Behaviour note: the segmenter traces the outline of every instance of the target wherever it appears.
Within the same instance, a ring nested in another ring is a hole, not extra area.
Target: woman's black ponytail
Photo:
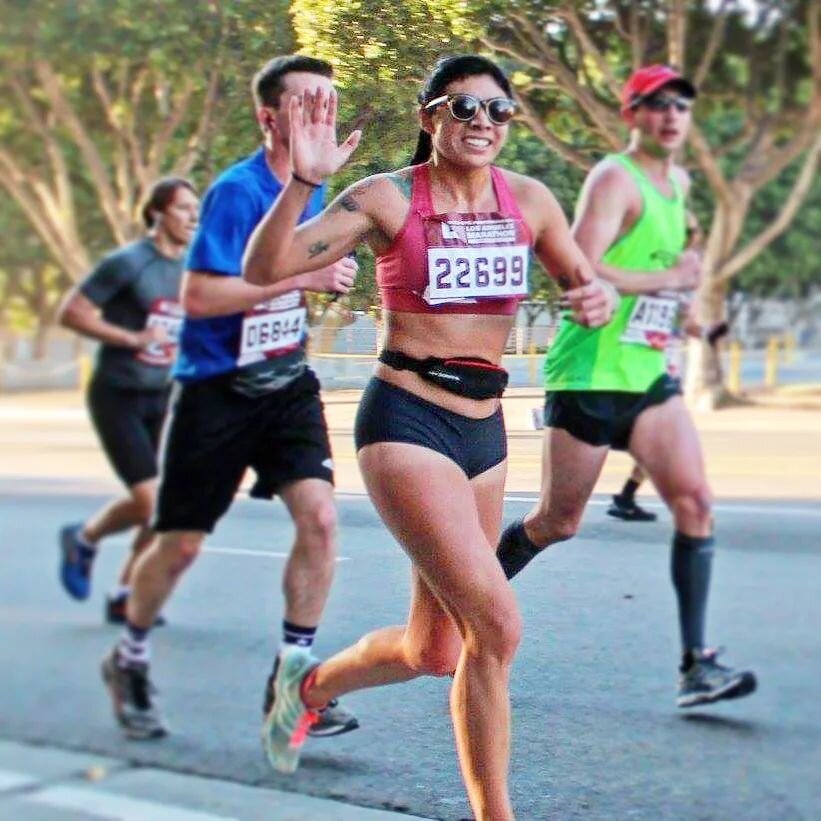
[[[417,145],[415,151],[409,165],[418,165],[426,162],[431,158],[433,149],[431,135],[427,132],[420,129]]]

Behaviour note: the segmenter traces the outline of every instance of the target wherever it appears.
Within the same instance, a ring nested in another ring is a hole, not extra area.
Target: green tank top
[[[545,360],[545,387],[547,391],[579,390],[645,392],[666,369],[663,350],[623,339],[628,328],[635,326],[634,310],[639,318],[645,307],[665,309],[663,305],[648,306],[646,299],[640,306],[638,295],[623,295],[610,323],[602,328],[588,329],[573,322],[567,313],[562,317],[557,335]],[[642,214],[633,226],[610,247],[601,260],[605,264],[629,271],[644,272],[667,269],[672,266],[685,247],[686,221],[684,195],[678,182],[672,175],[670,179],[674,192],[673,198],[664,195],[654,186],[640,167],[624,154],[614,154],[606,157],[626,168],[639,187],[643,204]]]

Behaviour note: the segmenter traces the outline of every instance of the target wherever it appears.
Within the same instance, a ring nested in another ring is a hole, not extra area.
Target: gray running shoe
[[[359,728],[359,722],[355,715],[338,702],[340,701],[334,698],[323,708],[318,711],[318,718],[310,727],[308,731],[309,737],[330,737],[343,734]],[[274,702],[274,683],[279,665],[278,657],[274,669],[267,679],[263,699],[263,715],[266,716],[270,712]]]
[[[343,734],[359,728],[359,722],[355,715],[339,703],[338,699],[332,699],[325,707],[319,710],[317,720],[309,728],[308,733],[309,737],[329,737]]]
[[[298,767],[301,750],[310,728],[318,720],[318,711],[309,709],[303,702],[300,690],[303,681],[320,662],[308,652],[301,649],[294,649],[282,655],[274,681],[274,698],[273,705],[264,720],[262,731],[263,746],[270,764],[277,771],[288,774],[294,772]]]
[[[119,663],[115,647],[103,661],[101,669],[103,679],[112,699],[116,719],[129,739],[140,740],[160,738],[168,734],[168,729],[156,705],[152,699],[156,692],[149,679],[147,663],[124,666]]]
[[[737,671],[719,664],[716,659],[721,650],[696,651],[693,663],[685,670],[681,670],[677,706],[681,708],[693,707],[722,700],[744,697],[754,692],[757,686],[756,675],[750,671]]]

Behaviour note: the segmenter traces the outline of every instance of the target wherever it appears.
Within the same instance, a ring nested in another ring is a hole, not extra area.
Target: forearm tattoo
[[[344,211],[350,213],[356,212],[360,210],[359,204],[356,200],[354,194],[349,192],[341,195],[328,207],[328,214],[338,213]]]
[[[312,259],[320,255],[324,252],[328,250],[330,246],[329,243],[319,240],[311,245],[308,250],[308,257]]]
[[[366,178],[339,196],[328,208],[328,213],[337,213],[343,211],[350,213],[361,211],[361,206],[358,200],[376,181],[372,178]]]

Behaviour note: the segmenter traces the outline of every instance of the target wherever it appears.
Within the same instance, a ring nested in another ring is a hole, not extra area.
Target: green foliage
[[[387,3],[382,0],[293,0],[291,7],[295,30],[302,50],[331,62],[335,66],[336,81],[341,90],[341,119],[347,126],[359,116],[368,117],[361,145],[351,164],[360,175],[404,165],[412,152],[418,130],[415,114],[418,96],[427,69],[440,55],[462,51],[467,45],[453,30],[452,23],[464,3],[454,0]]]
[[[367,0],[293,0],[294,25],[302,46],[319,52],[338,66],[349,106],[368,105],[378,111],[378,121],[358,155],[358,164],[390,167],[401,164],[400,146],[414,142],[405,123],[413,123],[413,93],[419,88],[424,71],[443,53],[479,50],[493,55],[507,72],[532,111],[552,137],[566,144],[576,161],[593,162],[627,137],[618,117],[618,100],[606,71],[621,83],[634,65],[634,46],[644,64],[669,61],[667,19],[673,6],[656,0],[580,0],[551,5],[537,0],[472,0],[447,4],[410,0],[399,7]],[[788,4],[731,4],[724,35],[702,89],[696,115],[728,180],[747,167],[750,145],[759,128],[773,121],[775,147],[791,138],[810,97],[810,73],[806,15],[811,0],[797,0]],[[821,280],[821,272],[812,272],[813,238],[818,235],[815,199],[809,200],[792,230],[752,266],[740,283],[773,289],[777,280],[793,290]],[[513,134],[500,163],[545,180],[569,213],[580,182],[579,174],[538,139]],[[685,5],[687,24],[684,63],[689,72],[700,64],[716,22],[717,3],[699,0]],[[773,219],[789,191],[795,170],[763,189],[752,205],[741,245]],[[693,207],[702,224],[709,227],[716,201],[705,176],[694,168]],[[574,14],[605,64],[599,66],[574,33]],[[775,253],[803,256],[795,265],[771,265]],[[569,81],[592,100],[591,106],[580,105],[579,96],[561,90]],[[631,43],[630,32],[638,32],[638,39]],[[537,275],[540,291],[545,279]]]
[[[745,269],[733,283],[734,289],[758,296],[773,296],[798,299],[806,298],[811,291],[821,286],[821,177],[817,177],[808,197],[787,232],[777,239]],[[775,217],[797,173],[797,164],[782,177],[763,189],[756,201],[756,206],[745,226],[745,240],[749,240],[766,227]]]
[[[50,219],[64,228],[63,242],[79,244],[79,253],[91,260],[116,244],[110,219],[100,206],[99,173],[95,180],[64,114],[56,111],[42,85],[40,69],[50,67],[83,134],[101,158],[102,173],[128,216],[135,218],[142,187],[132,160],[135,154],[150,162],[149,148],[158,133],[175,124],[174,102],[188,83],[192,92],[160,156],[156,174],[170,173],[189,150],[197,130],[209,80],[218,68],[217,96],[210,125],[199,138],[197,158],[190,175],[202,189],[219,169],[252,150],[258,140],[249,90],[251,76],[268,58],[294,49],[286,1],[220,3],[210,0],[177,3],[155,0],[0,0],[0,150],[6,149],[18,168],[13,172],[0,162],[0,172],[6,179],[25,178],[31,207],[44,213],[51,208]],[[20,261],[10,243],[4,243],[0,258],[5,284],[25,286],[36,269]],[[0,212],[14,213],[19,234],[40,247],[43,265],[49,258],[7,188],[0,188]],[[42,288],[66,288],[65,276],[39,277]],[[59,181],[53,163],[57,154],[65,164],[67,179]],[[37,310],[37,305],[16,299],[16,311]],[[51,248],[52,261],[65,268],[66,256]],[[107,89],[110,101],[106,106],[99,93],[101,85]],[[38,191],[55,198],[50,206],[41,199]],[[33,315],[20,321],[35,322]]]
[[[115,186],[120,184],[115,160],[122,141],[110,123],[109,112],[132,124],[143,148],[168,121],[170,100],[186,82],[194,83],[189,106],[162,157],[162,171],[170,170],[192,141],[211,70],[220,66],[217,105],[191,174],[202,189],[223,168],[251,151],[260,139],[252,114],[248,82],[269,57],[298,49],[332,61],[341,91],[341,134],[365,117],[364,140],[349,166],[333,182],[335,192],[361,176],[406,165],[417,138],[416,99],[426,72],[441,55],[479,51],[496,56],[545,128],[589,162],[608,149],[605,131],[557,81],[568,70],[582,89],[613,115],[618,102],[599,66],[582,54],[566,18],[556,17],[556,9],[576,11],[610,71],[621,81],[633,63],[628,31],[634,11],[642,23],[644,62],[666,60],[665,4],[658,0],[574,0],[554,5],[538,0],[294,0],[192,0],[183,4],[159,0],[0,0],[0,144],[27,170],[49,183],[50,166],[47,148],[10,85],[15,80],[32,92],[34,110],[50,128],[54,118],[37,78],[36,60],[49,61]],[[776,145],[784,142],[809,98],[809,53],[803,16],[811,0],[796,0],[788,4],[755,4],[756,21],[739,8],[729,16],[725,41],[709,74],[697,111],[700,124],[728,176],[741,169],[753,125],[777,119]],[[817,268],[821,198],[818,181],[791,229],[742,273],[738,288],[803,294],[821,275]],[[0,215],[8,236],[23,238],[0,249],[0,303],[8,307],[9,284],[18,276],[29,294],[34,280],[46,288],[65,287],[52,276],[41,275],[50,260],[16,205],[0,188]],[[545,181],[570,217],[583,175],[521,124],[512,130],[500,164]],[[53,132],[68,168],[79,236],[91,259],[115,243],[86,162],[64,123]],[[798,169],[794,168],[764,188],[753,204],[743,239],[756,235],[776,214]],[[688,2],[687,66],[691,69],[701,60],[714,20],[715,2]],[[348,304],[366,310],[375,300],[372,258],[360,251],[361,274]],[[696,171],[693,206],[703,225],[709,225],[715,203],[704,177]],[[556,55],[551,66],[521,56],[527,28]],[[108,112],[94,89],[94,70],[104,77],[115,97]],[[536,300],[553,298],[548,278],[538,270],[534,276]],[[141,73],[146,75],[146,92],[134,97],[128,86]],[[15,322],[37,306],[16,296]],[[606,124],[616,142],[625,135],[614,116]]]

